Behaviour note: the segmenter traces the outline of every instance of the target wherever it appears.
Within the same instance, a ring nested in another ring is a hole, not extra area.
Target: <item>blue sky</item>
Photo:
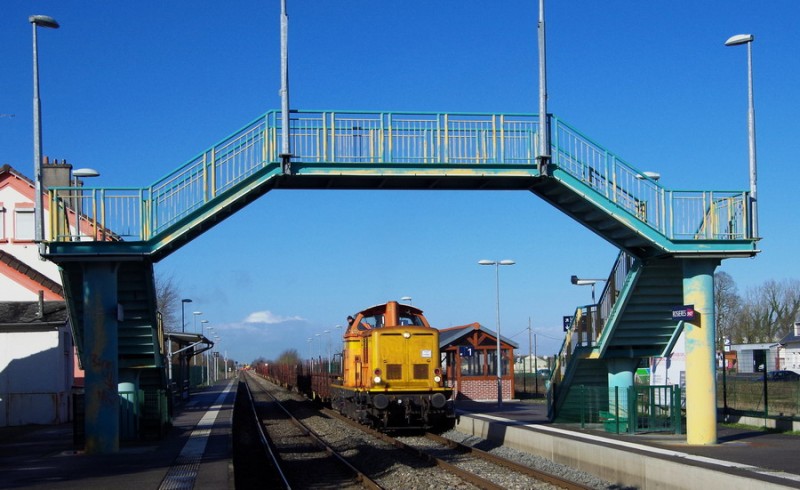
[[[618,251],[527,192],[273,191],[156,265],[159,274],[173,276],[182,296],[194,299],[187,312],[200,310],[222,339],[221,348],[240,361],[274,357],[289,347],[307,355],[324,349],[348,314],[377,303],[410,295],[437,328],[476,322],[495,327],[495,278],[493,268],[478,266],[479,259],[514,259],[518,264],[500,269],[501,330],[527,349],[526,328],[530,317],[541,354],[554,354],[561,344],[561,316],[590,301],[590,288],[570,285],[569,276],[606,278]],[[766,281],[800,277],[797,261],[800,156],[800,56],[799,3],[795,0],[663,1],[579,0],[547,3],[548,110],[637,167],[661,173],[664,186],[675,189],[743,190],[748,188],[746,48],[722,45],[731,34],[753,33],[759,175],[761,254],[755,259],[726,260],[720,268],[732,275],[742,292]],[[49,14],[62,24],[59,30],[39,31],[44,154],[102,172],[91,186],[146,186],[269,109],[279,109],[279,1],[109,2],[5,1],[0,19],[0,115],[0,139],[0,160],[32,175],[31,68],[31,14]],[[290,85],[292,109],[470,112],[538,112],[536,1],[289,1]]]

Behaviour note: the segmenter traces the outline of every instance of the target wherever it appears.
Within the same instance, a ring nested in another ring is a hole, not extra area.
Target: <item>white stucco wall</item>
[[[33,424],[55,424],[69,421],[69,403],[72,381],[72,344],[70,335],[64,327],[58,330],[38,332],[0,332],[0,426],[11,426]]]

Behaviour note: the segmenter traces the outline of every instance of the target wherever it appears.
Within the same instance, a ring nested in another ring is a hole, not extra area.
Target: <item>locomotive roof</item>
[[[378,311],[385,311],[388,304],[393,302],[398,304],[398,306],[410,311],[416,314],[421,314],[424,312],[422,310],[412,305],[406,304],[402,304],[395,301],[390,301],[385,303],[372,306],[360,311],[356,314],[362,314],[366,316],[373,314]]]

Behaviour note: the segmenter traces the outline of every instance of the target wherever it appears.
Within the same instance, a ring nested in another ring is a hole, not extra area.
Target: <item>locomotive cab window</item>
[[[424,326],[419,316],[411,314],[401,314],[398,320],[398,325],[405,326]]]
[[[373,315],[362,317],[361,321],[358,327],[359,330],[369,330],[377,328],[381,328],[384,324],[384,319],[383,315]]]

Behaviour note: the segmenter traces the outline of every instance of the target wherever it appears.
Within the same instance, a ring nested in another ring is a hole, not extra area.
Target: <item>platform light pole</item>
[[[198,316],[202,315],[204,313],[200,311],[194,311],[193,313],[194,317],[193,328],[193,332],[196,333],[197,329],[197,320]]]
[[[99,177],[100,173],[96,170],[92,168],[78,168],[80,169],[73,170],[71,174],[71,184],[75,189],[72,191],[74,196],[73,209],[75,214],[76,236],[81,234],[80,226],[81,206],[83,197],[82,192],[79,192],[79,188],[83,185],[81,178],[86,178]]]
[[[201,363],[201,368],[203,363],[206,365],[202,371],[204,378],[207,374],[208,363],[208,359],[207,355],[208,351],[206,350],[203,354],[203,359]],[[209,321],[205,319],[200,321],[201,325],[201,341],[205,336],[205,324],[209,323]],[[205,381],[209,381],[206,378]]]
[[[40,257],[44,254],[44,214],[42,194],[42,141],[41,118],[41,108],[39,84],[38,61],[37,27],[42,27],[56,29],[60,27],[57,21],[51,17],[43,15],[31,15],[28,20],[32,24],[33,36],[32,40],[33,62],[33,129],[34,151],[34,176],[35,198],[35,240],[37,244]]]
[[[496,357],[497,393],[497,400],[498,406],[502,406],[502,374],[500,321],[500,304],[499,281],[499,265],[508,266],[516,264],[513,260],[502,260],[498,261],[486,260],[479,260],[479,265],[495,266],[496,272],[496,325],[497,329],[496,336]]]
[[[182,320],[182,327],[181,329],[182,333],[185,333],[185,304],[187,303],[191,303],[193,299],[183,298],[185,299],[181,299]]]
[[[327,335],[326,340],[326,352],[328,372],[329,374],[331,371],[331,340],[330,336],[331,330],[324,330],[324,332],[323,333]]]
[[[592,305],[596,304],[595,293],[595,284],[599,282],[605,282],[607,279],[582,279],[575,275],[571,275],[571,283],[574,285],[584,286],[585,285],[590,285],[591,287]]]
[[[289,104],[289,80],[288,65],[289,61],[288,46],[288,25],[287,0],[281,0],[280,27],[280,59],[281,81],[280,91],[281,99],[281,148],[282,170],[286,173],[290,173],[291,152],[289,131],[290,127]]]
[[[748,76],[748,136],[749,158],[750,202],[750,209],[751,217],[750,224],[751,228],[750,233],[750,238],[757,238],[758,234],[757,199],[757,176],[756,153],[755,126],[754,94],[753,81],[752,52],[752,44],[755,37],[751,34],[741,34],[730,37],[725,43],[726,46],[735,46],[743,44],[747,44]]]
[[[545,4],[544,0],[539,0],[538,41],[538,46],[539,62],[538,66],[539,76],[539,119],[540,129],[539,152],[539,173],[546,176],[549,172],[548,166],[551,158],[550,151],[550,141],[548,120],[547,113],[547,96],[546,69],[546,44],[545,21]]]

